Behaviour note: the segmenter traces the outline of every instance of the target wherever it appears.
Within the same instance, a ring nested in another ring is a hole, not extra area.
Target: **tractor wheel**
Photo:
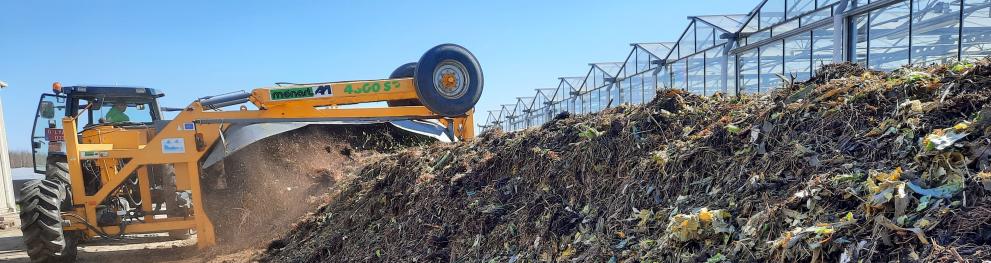
[[[65,157],[57,156],[52,156],[47,159],[46,179],[52,181],[58,182],[66,186],[71,184],[69,173],[69,169]]]
[[[72,209],[71,186],[70,175],[68,165],[64,157],[53,156],[48,158],[45,179],[54,182],[61,184],[64,190],[63,193],[64,197],[60,205],[61,209],[68,211]]]
[[[60,205],[66,197],[66,191],[62,184],[49,180],[34,180],[25,184],[21,191],[22,200],[20,216],[24,242],[27,248],[27,252],[33,262],[70,262],[75,261],[79,237],[73,233],[64,233],[63,229]]]
[[[409,78],[414,77],[415,72],[417,65],[416,61],[415,62],[407,63],[400,66],[391,73],[389,77],[390,79],[403,78]],[[423,105],[417,100],[415,99],[406,99],[408,100],[387,101],[388,107],[407,106],[419,106]]]
[[[466,49],[456,44],[441,44],[427,51],[420,59],[417,64],[413,80],[416,84],[416,92],[421,103],[433,112],[446,117],[453,117],[462,116],[474,107],[481,95],[483,87],[483,75],[477,59]]]

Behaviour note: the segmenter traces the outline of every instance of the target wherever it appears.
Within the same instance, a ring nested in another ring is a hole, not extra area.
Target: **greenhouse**
[[[675,42],[633,43],[629,55],[620,62],[589,63],[589,71],[569,77],[560,77],[558,86],[536,90],[532,96],[520,97],[488,112],[485,123],[480,125],[483,130],[498,127],[506,131],[513,131],[541,125],[560,112],[584,114],[624,104],[640,104],[652,100],[656,89],[665,88],[681,89],[701,95],[724,94],[763,93],[781,86],[783,79],[807,80],[820,65],[843,61],[855,62],[876,70],[893,70],[908,65],[921,65],[974,59],[991,55],[991,0],[763,0],[750,13],[737,15],[691,16],[681,36]]]

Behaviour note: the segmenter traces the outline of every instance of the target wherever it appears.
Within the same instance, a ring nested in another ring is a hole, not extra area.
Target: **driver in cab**
[[[121,123],[130,121],[129,116],[124,113],[127,108],[127,103],[115,103],[112,107],[107,113],[105,117],[106,122],[113,123]]]

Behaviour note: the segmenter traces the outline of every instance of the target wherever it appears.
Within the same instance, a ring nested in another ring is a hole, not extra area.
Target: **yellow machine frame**
[[[212,246],[216,242],[213,226],[203,207],[200,162],[216,143],[231,123],[306,122],[329,120],[385,120],[430,119],[438,120],[462,140],[473,138],[473,109],[462,116],[444,117],[423,106],[360,108],[339,108],[340,105],[372,102],[417,99],[413,78],[323,83],[254,89],[248,99],[259,109],[250,110],[243,106],[239,110],[227,111],[208,109],[199,102],[192,102],[152,138],[142,138],[139,132],[106,126],[83,131],[83,136],[94,136],[100,140],[79,139],[76,117],[67,117],[62,120],[64,129],[66,152],[70,175],[71,185],[84,186],[81,159],[96,159],[101,167],[102,186],[94,195],[86,195],[84,187],[72,187],[74,211],[62,214],[70,223],[64,230],[84,231],[90,238],[99,234],[77,221],[97,222],[97,206],[110,196],[133,173],[138,177],[141,200],[151,200],[148,165],[169,164],[174,166],[177,191],[191,191],[193,212],[190,217],[154,219],[151,205],[141,207],[147,212],[142,222],[128,223],[123,234],[166,232],[172,230],[196,229],[198,236],[198,247]],[[112,226],[101,229],[108,234],[121,234],[119,226]],[[86,141],[97,141],[101,143],[86,143]]]

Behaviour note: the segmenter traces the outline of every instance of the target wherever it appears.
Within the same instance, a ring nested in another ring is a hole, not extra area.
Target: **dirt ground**
[[[111,263],[118,262],[122,263],[139,262],[191,263],[208,262],[212,263],[231,262],[249,262],[257,254],[262,251],[258,249],[246,249],[231,253],[221,254],[215,249],[200,250],[196,248],[196,236],[186,240],[171,240],[165,233],[130,236],[128,240],[117,241],[109,240],[93,240],[79,245],[77,262],[106,262]],[[23,263],[30,262],[21,238],[22,232],[18,229],[0,230],[0,262]]]
[[[164,234],[153,234],[136,236],[128,240],[120,241],[98,240],[80,244],[77,262],[133,262],[139,258],[143,261],[153,260],[164,262],[201,262],[202,260],[192,256],[195,249],[195,239],[181,240],[171,240]],[[0,262],[30,262],[21,238],[22,234],[19,229],[0,230]]]

